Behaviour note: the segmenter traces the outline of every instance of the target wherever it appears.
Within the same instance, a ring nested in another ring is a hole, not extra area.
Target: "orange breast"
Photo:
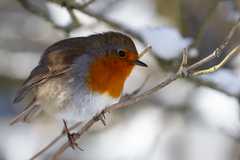
[[[133,67],[131,64],[121,59],[114,57],[100,57],[95,60],[90,66],[89,74],[87,77],[87,85],[90,90],[100,93],[107,93],[111,96],[115,98],[117,98],[120,96],[126,79],[129,75]]]

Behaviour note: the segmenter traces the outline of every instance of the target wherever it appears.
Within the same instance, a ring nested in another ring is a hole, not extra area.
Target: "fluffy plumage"
[[[103,81],[109,81],[114,88],[115,77],[120,74],[126,77],[122,77],[120,90],[121,92],[125,80],[134,66],[133,62],[129,61],[135,61],[138,57],[135,45],[129,37],[123,34],[116,32],[107,32],[102,34],[97,34],[86,37],[82,37],[72,38],[60,41],[47,48],[41,58],[38,65],[33,70],[30,75],[26,80],[14,99],[14,103],[19,102],[25,98],[32,91],[34,99],[32,103],[26,107],[24,111],[12,121],[12,124],[19,121],[29,121],[37,115],[43,110],[60,118],[74,120],[85,120],[97,112],[102,110],[107,105],[109,105],[118,100],[120,95],[113,97],[104,92],[96,92],[89,88],[93,85],[85,85],[89,79],[89,72],[92,64],[96,63],[96,58],[105,56],[110,58],[115,62],[112,66],[106,65],[107,60],[102,63],[103,73],[99,73],[98,76],[105,73],[109,72]],[[118,49],[122,49],[132,55],[124,59],[120,59],[116,54]],[[116,63],[125,63],[130,65],[121,65],[116,69]],[[129,67],[126,75],[121,72]],[[99,82],[99,85],[104,85],[109,82]]]

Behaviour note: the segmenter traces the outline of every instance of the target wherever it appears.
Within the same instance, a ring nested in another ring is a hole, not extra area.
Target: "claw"
[[[63,120],[64,126],[64,132],[67,134],[68,140],[72,149],[75,150],[75,148],[79,149],[79,150],[83,151],[83,149],[79,147],[79,145],[75,142],[77,138],[79,135],[78,133],[70,133],[70,131],[68,127],[67,128],[67,124],[65,120]]]

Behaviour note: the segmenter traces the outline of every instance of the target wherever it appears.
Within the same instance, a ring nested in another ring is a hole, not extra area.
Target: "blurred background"
[[[139,52],[149,44],[153,47],[152,51],[141,59],[149,65],[148,69],[136,67],[127,82],[124,93],[130,93],[140,86],[148,76],[149,80],[141,91],[149,89],[162,81],[170,74],[176,72],[183,47],[189,47],[189,58],[190,64],[210,54],[215,48],[219,46],[239,18],[240,0],[103,0],[28,0],[0,0],[0,146],[0,160],[26,160],[48,143],[62,131],[62,122],[57,121],[45,115],[30,124],[24,124],[20,123],[9,127],[10,120],[23,109],[24,104],[12,104],[16,91],[32,69],[36,66],[41,55],[48,46],[57,41],[68,37],[85,36],[111,30],[120,31],[127,34],[133,38]],[[91,160],[95,159],[114,160],[126,159],[133,160],[156,160],[160,159],[169,160],[240,160],[240,126],[239,111],[240,89],[240,56],[236,56],[223,68],[215,73],[195,78],[177,80],[148,98],[132,106],[107,114],[107,126],[103,126],[100,122],[96,125],[81,138],[79,145],[85,151],[75,151],[68,149],[61,158],[61,160]],[[38,160],[48,160],[65,139],[41,156]],[[234,36],[225,52],[239,44],[240,37],[239,30]],[[219,60],[215,60],[203,67],[209,67],[219,62]],[[72,5],[78,5],[77,9],[73,9]]]

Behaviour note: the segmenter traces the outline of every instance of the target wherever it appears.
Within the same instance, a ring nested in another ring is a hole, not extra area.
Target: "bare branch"
[[[186,68],[187,62],[187,50],[185,50],[184,49],[181,63],[177,73],[169,76],[169,77],[158,85],[148,90],[141,94],[125,101],[120,102],[107,107],[100,113],[97,114],[91,119],[78,131],[78,135],[80,135],[76,138],[78,139],[90,128],[95,124],[97,118],[95,117],[98,117],[107,112],[109,112],[113,111],[117,109],[123,108],[128,106],[134,104],[139,101],[142,100],[148,96],[166,86],[172,82],[180,78],[183,78],[187,76],[200,75],[198,72],[200,71],[193,71],[197,68],[200,67],[204,64],[208,63],[209,62],[214,58],[218,58],[219,57],[217,53],[219,49],[224,49],[231,39],[232,36],[226,40],[223,44],[207,57],[200,61],[187,67]],[[214,72],[221,67],[227,62],[229,61],[230,57],[231,57],[240,51],[240,46],[238,46],[229,52],[229,53],[219,65],[213,66],[214,69],[211,69],[210,67],[211,72],[202,71],[201,74],[205,74],[209,73]],[[71,143],[67,142],[61,146],[53,156],[53,160],[57,160],[64,152],[70,145],[70,144]],[[231,31],[230,32],[230,36],[234,31],[235,33],[235,25]]]
[[[187,74],[185,70],[184,70],[188,62],[188,56],[187,58],[188,53],[188,49],[186,47],[184,50],[183,48],[182,57],[182,61],[179,67],[179,69],[177,73],[178,74],[182,74],[182,76],[185,76],[183,77],[187,76]]]
[[[79,4],[80,3],[70,1],[56,0],[49,0],[49,1],[57,4],[62,6],[66,5],[73,9],[75,9],[87,15],[96,19],[101,22],[105,23],[114,28],[117,28],[131,35],[136,38],[143,43],[145,43],[145,42],[141,36],[135,31],[123,25],[122,24],[112,20],[110,20],[103,15],[101,15],[88,11],[84,6]],[[64,1],[64,5],[63,3]]]
[[[46,13],[42,10],[36,6],[32,4],[27,0],[18,0],[18,1],[22,6],[22,7],[31,13],[35,15],[37,15],[49,22],[52,23],[52,21],[49,15],[49,14]],[[58,27],[54,25],[56,24],[52,24],[55,26],[53,27]]]
[[[208,56],[205,58],[199,61],[193,65],[191,65],[193,66],[189,69],[194,70],[198,68],[204,64],[209,62],[217,57],[219,57],[222,53],[223,49],[226,48],[233,36],[236,32],[240,24],[240,22],[236,22],[238,23],[232,27],[234,28],[231,29],[223,43],[216,49],[214,51],[210,56]]]
[[[140,58],[144,56],[147,52],[151,50],[153,48],[151,46],[147,46],[139,55],[138,57]]]
[[[204,70],[197,71],[193,73],[192,72],[192,76],[197,76],[206,74],[210,73],[215,72],[218,70],[225,64],[234,56],[240,52],[240,45],[236,47],[232,50],[230,52],[220,63],[211,67],[207,69],[202,69]]]

